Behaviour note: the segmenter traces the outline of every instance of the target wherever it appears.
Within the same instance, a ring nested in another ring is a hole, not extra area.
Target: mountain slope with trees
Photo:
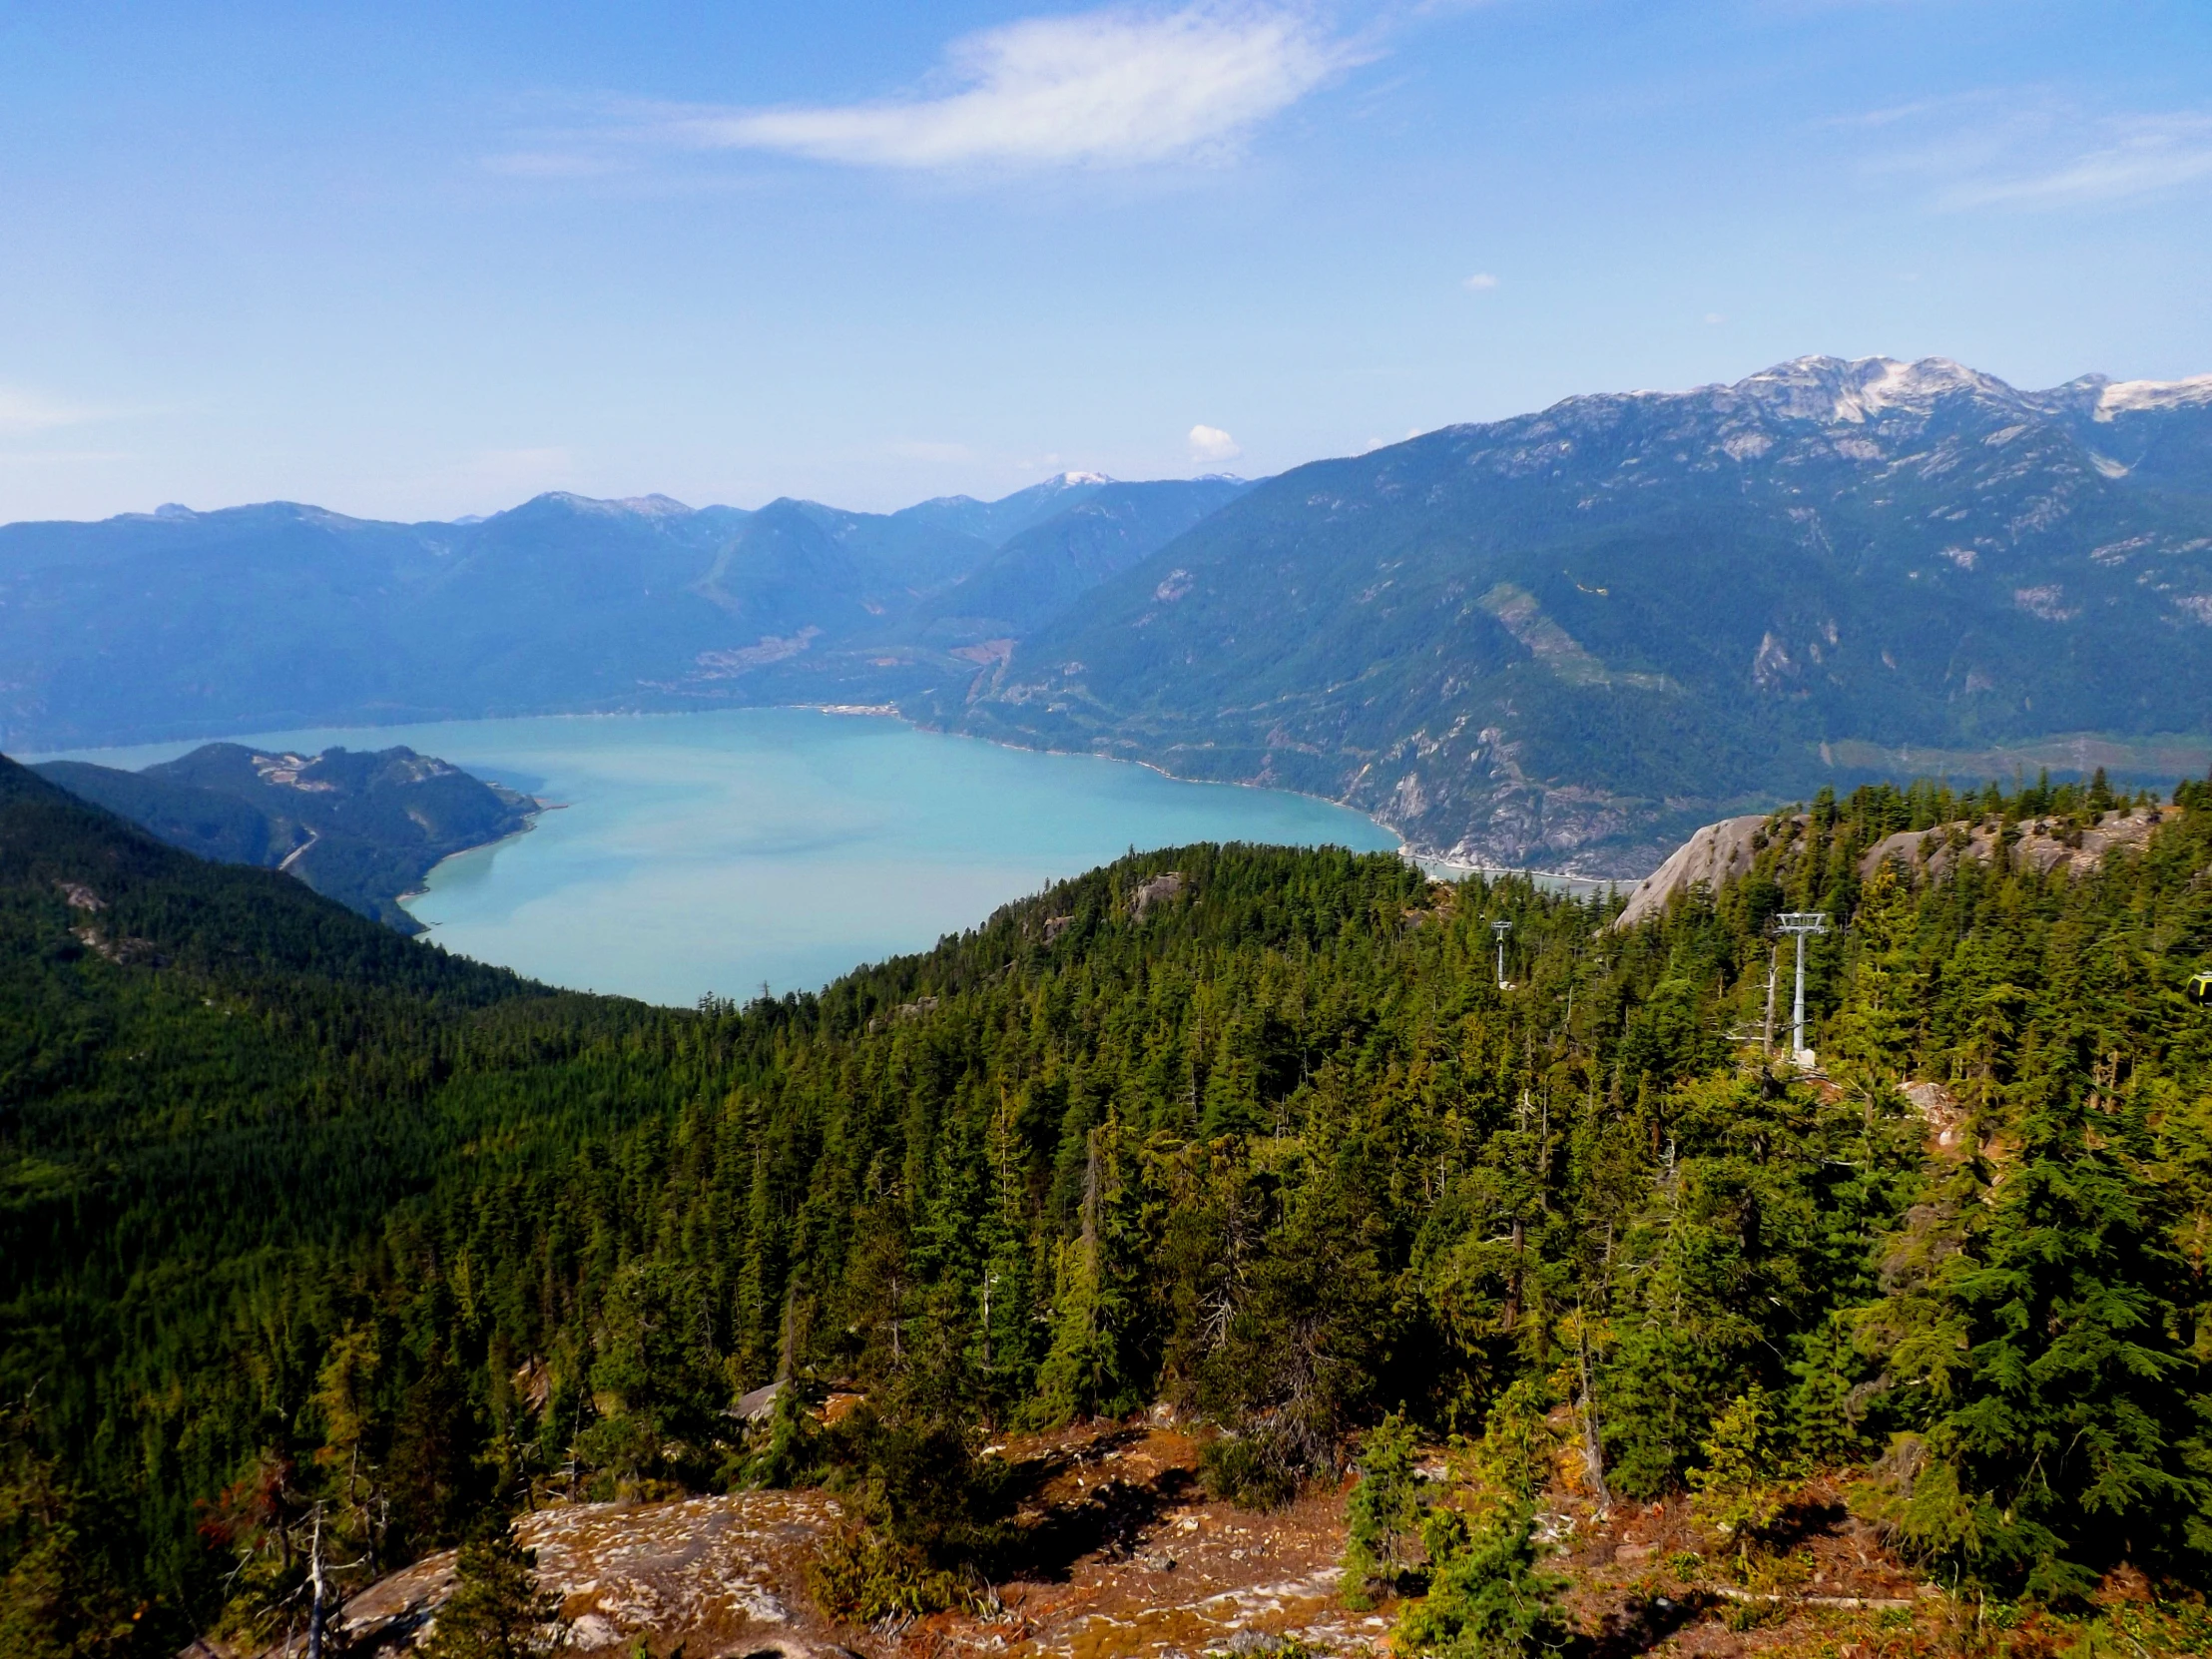
[[[1288,786],[1360,806],[1420,844],[1479,861],[1640,875],[1697,823],[1864,778],[1912,774],[1910,752],[1980,751],[2058,733],[2212,734],[2212,379],[2157,386],[2087,381],[2026,393],[1952,363],[1805,358],[1728,386],[1573,398],[1535,415],[1438,431],[1360,457],[1318,462],[1269,480],[1030,636],[986,684],[924,704],[931,718],[982,736],[1142,759],[1187,776]]]
[[[1090,590],[1153,553],[1253,486],[1233,477],[1108,484],[1062,513],[1015,535],[953,585],[927,598],[908,620],[904,631],[930,644],[965,645],[995,638],[1019,639],[1053,620]]]
[[[1573,1481],[1629,1499],[1816,1464],[1857,1470],[1858,1504],[1942,1580],[2065,1602],[2121,1560],[2182,1586],[2208,1583],[2204,1238],[2212,1237],[2212,1019],[2183,989],[2212,946],[2212,791],[2192,784],[2144,848],[2079,877],[1963,859],[1938,880],[1860,862],[1884,838],[1974,815],[2051,823],[2101,810],[2073,785],[1976,796],[1872,789],[1775,820],[1746,875],[1615,934],[1606,909],[1507,882],[1433,885],[1395,857],[1198,846],[1136,855],[999,912],[970,933],[800,997],[677,1013],[543,991],[394,936],[268,872],[203,865],[11,770],[0,812],[0,934],[13,1047],[0,1070],[0,1388],[33,1407],[12,1454],[66,1493],[84,1581],[151,1598],[150,1631],[280,1617],[303,1572],[299,1525],[318,1511],[341,1558],[394,1564],[526,1501],[830,1477],[848,1494],[854,1594],[937,1596],[1019,1548],[984,1436],[1167,1400],[1230,1430],[1205,1462],[1217,1490],[1263,1504],[1340,1467],[1356,1432],[1398,1405],[1419,1425],[1534,1445],[1561,1431]],[[1826,1081],[1769,1068],[1757,1053],[1774,913],[1824,908],[1840,926],[1814,945],[1812,1007]],[[824,1439],[798,1403],[830,1383],[867,1401]],[[730,1412],[740,1394],[783,1377],[794,1384],[760,1431]],[[1507,989],[1496,984],[1490,922],[1507,921]]]

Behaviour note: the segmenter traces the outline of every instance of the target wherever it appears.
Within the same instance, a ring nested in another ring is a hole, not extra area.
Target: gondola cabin
[[[2196,972],[2187,983],[2187,993],[2192,1000],[2200,1003],[2212,1003],[2212,970]]]

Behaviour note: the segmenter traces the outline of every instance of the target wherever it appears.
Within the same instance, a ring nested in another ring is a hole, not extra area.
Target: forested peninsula
[[[324,895],[409,935],[425,931],[398,902],[420,890],[430,871],[445,857],[528,830],[544,803],[403,747],[368,753],[332,748],[313,756],[218,742],[136,772],[73,761],[47,762],[33,769],[47,781],[130,821],[172,845],[217,861],[252,863],[284,870]]]
[[[1394,856],[1228,845],[1136,853],[818,993],[677,1011],[551,991],[397,936],[271,871],[207,864],[0,762],[0,1649],[25,1655],[164,1652],[205,1631],[244,1653],[299,1627],[310,1572],[331,1562],[342,1589],[466,1539],[483,1582],[504,1520],[533,1507],[827,1484],[844,1514],[810,1570],[817,1600],[857,1627],[984,1603],[1042,1547],[999,1447],[1012,1434],[1149,1411],[1189,1425],[1209,1490],[1258,1510],[1352,1483],[1345,1597],[1385,1606],[1397,1653],[1471,1656],[1601,1641],[1556,1610],[1537,1517],[1690,1500],[1720,1530],[1703,1593],[1771,1600],[1788,1577],[1793,1497],[1816,1479],[1956,1609],[1961,1644],[2041,1615],[2094,1618],[2117,1583],[2181,1621],[2212,1579],[2212,1017],[2187,994],[2212,945],[2212,786],[2185,785],[2148,842],[2081,871],[1988,858],[1861,863],[1885,837],[1966,822],[2063,838],[2119,803],[2083,787],[1866,789],[1770,820],[1746,873],[1615,929],[1617,903],[1544,894],[1522,879],[1435,884]],[[1833,918],[1809,951],[1815,1075],[1764,1052],[1774,917],[1792,909]]]

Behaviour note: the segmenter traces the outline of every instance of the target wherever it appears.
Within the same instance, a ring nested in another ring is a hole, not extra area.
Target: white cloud
[[[1495,289],[1500,285],[1498,276],[1488,273],[1476,273],[1464,278],[1462,285],[1468,290],[1474,292],[1487,292]]]
[[[1307,11],[1262,0],[1201,0],[1170,11],[1121,7],[1016,22],[956,40],[947,50],[942,95],[850,105],[690,114],[665,124],[664,135],[698,147],[769,150],[833,163],[903,169],[1143,164],[1220,152],[1261,121],[1290,106],[1359,58],[1357,49],[1328,35]]]
[[[1725,313],[1715,312],[1704,313],[1704,322],[1708,325],[1717,325],[1724,324],[1727,320]]]
[[[1227,462],[1241,454],[1241,447],[1228,431],[1207,424],[1196,424],[1189,432],[1188,441],[1191,458],[1196,462],[1207,463]]]
[[[61,404],[38,393],[24,389],[0,386],[0,433],[20,434],[44,431],[83,423],[102,418],[100,411]]]

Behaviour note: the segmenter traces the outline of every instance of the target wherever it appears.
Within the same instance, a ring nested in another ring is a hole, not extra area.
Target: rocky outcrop
[[[519,1541],[536,1551],[539,1585],[558,1599],[572,1653],[630,1652],[639,1633],[682,1638],[697,1651],[779,1655],[784,1659],[837,1652],[839,1633],[823,1619],[800,1589],[816,1541],[838,1516],[837,1504],[819,1492],[757,1491],[647,1505],[583,1504],[528,1513],[515,1523]],[[384,1578],[347,1601],[338,1624],[347,1652],[382,1659],[414,1652],[427,1637],[454,1584],[455,1553],[446,1550]]]
[[[1989,863],[2002,855],[2015,870],[2046,873],[2059,868],[2074,876],[2093,872],[2115,852],[2141,850],[2160,824],[2180,814],[2178,806],[2126,808],[2106,812],[2089,825],[2060,818],[2044,818],[2007,825],[1999,818],[1956,822],[1888,835],[1866,850],[1857,863],[1861,879],[1869,879],[1887,862],[1911,877],[1942,878],[1966,859]],[[1749,815],[1721,821],[1700,829],[1634,889],[1613,927],[1628,928],[1662,911],[1671,899],[1702,884],[1714,890],[1750,871],[1768,816]]]
[[[1899,1086],[1899,1091],[1928,1127],[1931,1150],[1954,1157],[1963,1150],[1964,1113],[1953,1092],[1942,1084],[1926,1080],[1909,1080]]]
[[[1162,872],[1139,885],[1130,897],[1130,907],[1133,915],[1141,920],[1155,904],[1163,904],[1181,895],[1187,886],[1182,872],[1170,870]]]
[[[1713,889],[1750,871],[1767,815],[1746,815],[1706,826],[1698,830],[1635,888],[1613,926],[1625,929],[1659,912],[1676,893],[1685,892],[1702,882]]]
[[[1967,858],[1988,864],[2002,854],[2015,869],[2043,873],[2062,867],[2075,876],[2096,870],[2115,850],[2142,848],[2158,825],[2181,811],[2174,807],[2146,807],[2108,811],[2090,825],[2074,825],[2060,819],[2037,819],[2008,827],[1999,820],[1960,821],[1924,830],[1896,832],[1873,845],[1859,860],[1861,878],[1870,878],[1887,861],[1907,872],[1939,879]]]

